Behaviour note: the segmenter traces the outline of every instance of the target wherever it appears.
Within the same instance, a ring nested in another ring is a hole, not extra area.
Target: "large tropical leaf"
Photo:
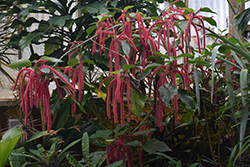
[[[0,167],[4,167],[7,160],[11,153],[15,147],[19,139],[22,135],[24,133],[21,129],[15,128],[8,130],[3,136],[1,141],[0,142]]]

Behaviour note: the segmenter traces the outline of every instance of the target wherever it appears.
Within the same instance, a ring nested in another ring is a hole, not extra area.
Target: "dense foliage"
[[[228,162],[228,166],[232,166],[240,155],[249,145],[243,141],[248,131],[247,123],[249,106],[248,91],[249,43],[240,41],[228,33],[223,37],[205,27],[205,22],[216,27],[216,22],[210,17],[205,17],[206,13],[215,13],[208,8],[201,8],[197,11],[186,7],[185,3],[181,1],[169,1],[166,5],[166,9],[161,11],[156,5],[162,1],[82,1],[78,3],[73,1],[59,0],[55,2],[49,0],[29,2],[21,0],[17,1],[0,2],[7,8],[7,13],[0,13],[2,18],[13,15],[14,19],[11,25],[6,25],[6,29],[19,32],[10,35],[7,47],[19,49],[29,48],[31,52],[30,59],[21,59],[11,64],[11,68],[20,68],[13,91],[20,87],[20,106],[24,112],[25,118],[23,130],[34,129],[36,125],[43,124],[36,128],[38,132],[29,131],[23,134],[31,135],[15,149],[9,159],[10,163],[14,166],[71,166],[193,166],[224,165]],[[33,45],[44,45],[44,55],[38,55],[34,50]],[[34,14],[42,14],[48,20],[39,20],[33,17]],[[30,27],[35,25],[39,28],[30,31]],[[230,157],[230,152],[227,147],[234,148]],[[241,149],[234,158],[237,148]],[[55,85],[55,89],[50,88],[51,83]],[[191,45],[191,41],[196,41],[195,45]],[[82,149],[78,148],[80,140]],[[78,12],[77,18],[72,17]],[[206,44],[209,40],[214,42]],[[28,118],[32,124],[28,124]],[[35,118],[39,119],[38,123]]]

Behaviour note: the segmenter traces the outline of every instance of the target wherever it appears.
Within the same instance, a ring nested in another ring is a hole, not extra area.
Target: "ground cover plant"
[[[23,26],[23,31],[16,36],[12,36],[9,45],[23,49],[29,46],[31,50],[34,44],[45,44],[44,55],[38,55],[32,52],[30,59],[21,59],[9,65],[13,68],[23,68],[19,71],[13,91],[20,87],[20,104],[25,118],[24,127],[33,126],[28,124],[28,118],[40,117],[38,132],[30,137],[24,142],[19,144],[8,160],[12,166],[47,166],[52,165],[77,166],[211,166],[235,165],[238,156],[249,147],[243,140],[248,133],[248,87],[249,43],[241,41],[229,34],[222,37],[206,27],[205,22],[216,27],[216,22],[210,17],[206,17],[204,13],[215,13],[207,7],[201,8],[197,11],[186,7],[185,3],[181,1],[169,1],[163,12],[157,8],[157,1],[145,1],[129,4],[125,1],[92,2],[88,1],[77,4],[63,0],[59,0],[57,4],[52,1],[45,1],[35,2],[26,8],[16,5],[17,10],[12,9],[2,16],[21,12],[21,20],[14,21],[10,28],[17,26]],[[29,17],[29,13],[42,13],[50,15],[48,22]],[[82,12],[81,17],[74,19],[70,16],[78,10]],[[34,23],[38,24],[38,29],[31,32],[26,31]],[[213,44],[207,44],[207,38],[213,39]],[[49,84],[54,84],[55,88],[51,93]],[[196,46],[191,46],[191,39],[196,41]],[[239,148],[238,154],[234,157],[235,152]],[[235,147],[230,155],[230,148]],[[19,1],[22,5],[28,2]]]

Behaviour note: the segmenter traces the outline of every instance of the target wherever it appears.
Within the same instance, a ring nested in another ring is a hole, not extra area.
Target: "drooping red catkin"
[[[110,111],[110,102],[111,88],[114,83],[116,80],[117,79],[113,79],[110,83],[108,87],[108,90],[106,103],[107,111],[107,115],[109,119],[111,118]]]
[[[113,96],[113,109],[114,119],[114,123],[117,123],[118,119],[117,108],[117,98],[118,94],[117,96],[115,89],[117,86],[117,82],[114,82],[113,87],[114,87]],[[115,79],[116,81],[118,80],[116,79]]]

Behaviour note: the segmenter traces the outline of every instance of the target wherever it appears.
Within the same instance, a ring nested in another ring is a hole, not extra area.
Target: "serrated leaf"
[[[27,59],[19,59],[21,60],[16,60],[16,61],[10,64],[9,63],[9,67],[13,68],[12,69],[16,68],[29,67],[32,65],[31,61]]]
[[[178,94],[177,94],[178,96],[181,100],[186,106],[189,110],[190,109],[195,110],[196,108],[195,102],[191,96],[189,96],[186,90],[180,89],[179,91],[178,89]]]
[[[124,53],[126,56],[129,56],[130,52],[131,49],[129,44],[127,42],[123,41],[121,41],[121,45]]]
[[[147,152],[153,154],[157,152],[162,152],[171,151],[171,150],[165,143],[158,140],[154,138],[152,139],[151,139],[147,141],[143,144],[143,149]]]
[[[205,17],[203,18],[201,18],[213,26],[216,26],[217,28],[217,24],[215,20],[211,18]]]
[[[165,84],[161,86],[158,91],[160,92],[161,98],[164,103],[168,108],[169,106],[169,102],[178,92],[177,93],[177,89],[174,85],[170,84]]]
[[[19,43],[19,45],[21,49],[22,50],[27,47],[32,43],[30,42],[36,42],[41,39],[40,38],[41,33],[37,32],[32,32],[30,33],[26,36],[22,37],[22,38]]]
[[[130,96],[132,97],[130,97],[131,103],[131,109],[134,114],[138,117],[140,117],[140,116],[143,111],[144,105],[145,105],[144,101],[144,97],[143,94],[138,92],[137,90],[133,89],[131,92]]]
[[[113,132],[109,130],[97,130],[95,133],[90,136],[90,138],[99,138],[99,137],[104,139],[108,139],[110,134]]]

